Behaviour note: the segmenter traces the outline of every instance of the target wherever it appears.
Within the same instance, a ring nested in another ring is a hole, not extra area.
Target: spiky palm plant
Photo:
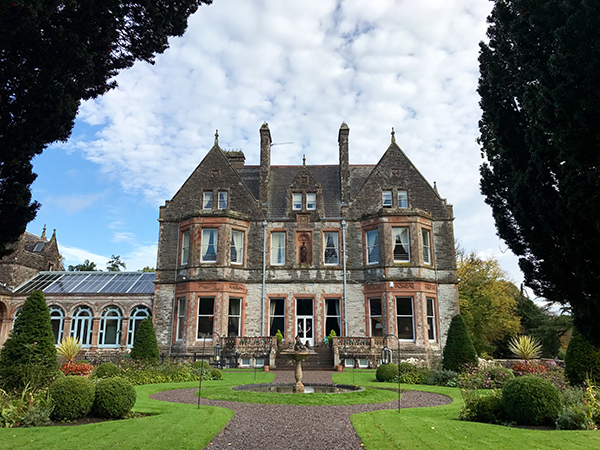
[[[82,345],[78,339],[69,336],[62,339],[60,343],[57,347],[57,354],[66,359],[70,363],[74,361],[77,355],[81,351]]]
[[[516,337],[513,337],[509,343],[508,347],[511,352],[520,359],[528,361],[532,359],[536,359],[540,357],[542,353],[542,346],[540,342],[537,338],[524,335]]]

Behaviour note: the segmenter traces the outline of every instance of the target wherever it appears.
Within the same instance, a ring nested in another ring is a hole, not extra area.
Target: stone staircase
[[[332,349],[328,346],[314,347],[315,354],[302,362],[302,370],[321,370],[334,371],[334,359]],[[285,355],[278,353],[276,360],[276,366],[275,370],[295,370],[295,362]]]

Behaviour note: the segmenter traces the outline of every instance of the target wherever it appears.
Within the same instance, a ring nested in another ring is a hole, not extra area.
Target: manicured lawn
[[[409,389],[440,393],[452,397],[454,401],[449,405],[427,408],[405,409],[399,415],[396,409],[357,414],[351,417],[352,422],[366,449],[384,450],[389,449],[442,449],[523,450],[535,449],[550,450],[584,450],[600,448],[600,431],[551,431],[529,430],[456,420],[463,403],[459,389],[430,386],[401,385],[402,389]],[[356,371],[356,384],[367,385],[398,386],[395,384],[374,382],[374,372]],[[351,372],[333,375],[336,383],[346,383],[352,380]]]

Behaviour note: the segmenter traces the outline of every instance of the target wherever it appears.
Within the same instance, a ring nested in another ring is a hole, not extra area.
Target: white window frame
[[[70,336],[76,339],[78,339],[83,348],[88,348],[91,346],[93,323],[93,313],[90,307],[84,305],[76,308],[72,316]]]
[[[286,232],[271,232],[271,236],[270,263],[271,266],[284,266],[286,263]]]
[[[199,340],[212,340],[214,333],[214,321],[215,301],[215,297],[198,297],[198,315],[197,338]],[[199,335],[201,334],[200,329],[200,321],[202,318],[206,318],[210,319],[211,327],[211,331],[206,337]],[[212,313],[201,313],[201,309],[203,300],[212,300]]]
[[[212,210],[213,208],[213,192],[211,191],[204,191],[203,194],[203,209],[206,210]]]
[[[136,305],[132,310],[129,316],[128,332],[127,341],[127,347],[132,349],[136,333],[140,323],[147,318],[151,317],[151,313],[149,308],[143,305]]]
[[[243,264],[244,260],[244,232],[240,230],[232,230],[231,246],[230,251],[230,260],[232,264]],[[235,261],[233,256],[235,252]]]
[[[122,322],[123,315],[119,307],[111,305],[104,308],[102,311],[99,324],[98,341],[98,348],[120,348],[120,342]],[[107,335],[107,327],[109,326],[109,322],[116,322],[114,325],[116,330],[115,333],[115,343],[106,343]]]
[[[429,341],[433,342],[437,341],[437,325],[435,303],[435,298],[426,298],[426,307],[428,339]]]
[[[227,333],[228,337],[233,337],[233,336],[237,337],[241,336],[241,318],[242,298],[233,298],[229,297],[228,318],[228,328]],[[235,335],[231,333],[230,328],[232,328],[233,322],[232,324],[232,319],[237,319],[237,329]],[[238,303],[238,310],[237,314],[232,313],[232,301]]]
[[[177,300],[176,335],[176,341],[182,341],[183,339],[185,323],[186,301],[186,297],[181,297],[177,299]]]
[[[358,368],[369,368],[369,359],[367,358],[358,358],[357,360],[358,364]]]
[[[218,194],[218,209],[227,209],[228,207],[228,192],[224,191],[219,191]]]
[[[431,265],[431,234],[430,230],[426,229],[422,229],[422,240],[423,258],[424,264]]]
[[[344,367],[349,368],[354,368],[355,366],[355,359],[353,358],[345,358],[344,361]]]
[[[393,258],[394,262],[410,262],[411,255],[410,254],[410,232],[408,227],[392,227]],[[402,255],[396,256],[396,245],[400,245],[406,249],[406,255]]]
[[[306,209],[309,210],[316,210],[317,197],[316,193],[307,193],[306,196]]]
[[[203,228],[202,231],[201,254],[201,261],[204,263],[217,263],[218,247],[218,228]],[[212,246],[213,251],[210,258],[206,258],[209,254],[209,250]],[[212,255],[214,252],[214,259],[212,259]],[[211,238],[213,239],[211,244]]]
[[[64,322],[65,314],[62,308],[56,305],[49,306],[49,308],[52,327],[54,333],[54,322],[58,322],[57,331],[55,335],[55,345],[58,345],[62,340],[64,329]]]
[[[336,231],[324,231],[323,234],[323,246],[324,250],[323,259],[324,265],[338,266],[340,262],[339,245],[339,233]],[[331,262],[333,257],[331,253],[328,256],[328,252],[335,252],[335,261]],[[334,246],[330,246],[330,238]]]
[[[371,337],[375,337],[384,336],[383,323],[383,303],[381,298],[369,298],[369,331]],[[381,312],[379,315],[373,314],[372,301],[378,301],[380,305]],[[378,322],[381,326],[381,334],[374,334],[374,328],[378,328],[374,325]],[[377,317],[379,319],[377,322]],[[376,319],[375,321],[372,319]]]
[[[396,297],[396,298],[397,334],[401,341],[412,342],[415,340],[415,334],[414,311],[414,301],[413,297]],[[412,337],[400,337],[404,335],[400,330],[400,319],[406,319],[410,318],[411,329],[412,333]],[[402,300],[407,300],[410,302],[411,314],[400,314],[398,310],[399,310],[399,302]]]
[[[339,329],[339,333],[337,333],[337,337],[341,336],[343,331],[342,325],[341,314],[341,299],[337,298],[326,298],[325,301],[325,332],[328,336],[332,328],[327,326],[329,319],[335,320]],[[330,311],[328,307],[329,302],[337,302],[337,306],[334,309],[334,314],[329,314]]]
[[[391,208],[393,205],[393,198],[392,191],[390,190],[383,190],[382,193],[382,206],[385,207]]]
[[[285,340],[286,329],[285,331],[286,319],[286,303],[285,298],[269,298],[269,336],[275,336],[278,329],[280,330]],[[273,327],[273,323],[276,318],[280,318],[283,324],[281,329],[279,328],[275,329]],[[276,314],[277,310],[276,304],[279,300],[283,306],[283,310],[282,314]]]
[[[368,265],[375,264],[379,263],[379,257],[378,234],[378,229],[372,229],[374,230],[369,230],[365,233],[366,239],[367,263]]]
[[[302,210],[302,200],[303,194],[301,193],[293,193],[292,196],[292,209],[295,210]]]
[[[399,190],[398,193],[398,208],[408,208],[408,194],[406,190]]]
[[[190,234],[191,236],[190,230],[186,230],[181,233],[181,260],[180,264],[185,265],[189,264],[190,256]]]

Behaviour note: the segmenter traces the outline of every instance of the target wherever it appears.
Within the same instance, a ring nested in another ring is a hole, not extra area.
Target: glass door
[[[297,321],[296,331],[302,342],[304,345],[308,341],[311,347],[314,346],[313,307],[313,299],[297,299],[296,323]]]

